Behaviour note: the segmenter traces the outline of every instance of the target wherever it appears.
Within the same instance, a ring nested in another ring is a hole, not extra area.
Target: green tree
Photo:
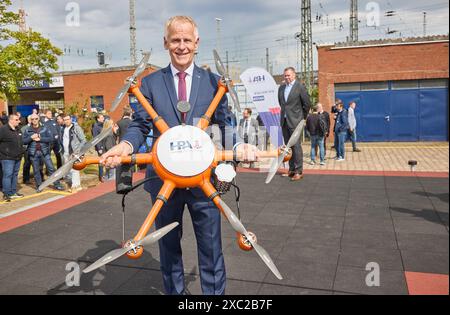
[[[29,30],[22,32],[15,30],[19,24],[19,15],[9,11],[7,7],[11,5],[11,0],[0,0],[0,98],[5,99],[17,99],[19,83],[26,79],[35,80],[45,80],[50,81],[51,75],[50,71],[54,71],[58,69],[57,60],[57,56],[61,55],[62,51],[51,44],[49,40],[43,37],[40,33]]]

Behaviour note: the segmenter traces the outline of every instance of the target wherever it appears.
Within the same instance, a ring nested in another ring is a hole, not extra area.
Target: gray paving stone
[[[423,251],[436,252],[449,253],[449,237],[445,235],[435,234],[429,234],[407,233],[398,233],[397,235],[398,245],[401,250],[410,250]]]
[[[352,247],[369,248],[375,248],[396,249],[397,245],[394,233],[384,231],[382,232],[376,231],[358,230],[354,230],[346,229],[343,234],[342,243],[341,242],[342,248]]]
[[[366,268],[367,264],[371,262],[375,262],[379,264],[380,268],[387,270],[394,270],[403,271],[402,257],[399,250],[393,249],[385,249],[357,248],[347,247],[342,249],[340,254],[339,261],[339,265],[346,266],[361,268]]]
[[[275,285],[269,284],[263,284],[258,293],[260,295],[331,295],[333,291],[321,290],[317,290],[313,289],[296,287],[292,286]]]
[[[407,271],[429,273],[445,274],[449,275],[449,257],[448,253],[431,252],[423,251],[417,251],[401,250],[406,272]]]
[[[288,260],[280,260],[275,262],[284,280],[279,280],[271,273],[268,274],[264,281],[264,283],[270,284],[295,286],[313,289],[332,290],[333,283],[337,265],[321,263],[299,261],[294,263]]]

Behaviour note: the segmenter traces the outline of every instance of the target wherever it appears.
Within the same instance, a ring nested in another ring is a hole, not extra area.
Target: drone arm
[[[130,88],[131,92],[135,95],[139,102],[147,112],[152,119],[153,121],[153,125],[159,130],[161,134],[168,130],[170,128],[169,127],[165,121],[163,120],[161,116],[159,116],[150,103],[149,103],[140,90],[138,85],[135,85]]]
[[[135,164],[139,165],[144,164],[150,164],[153,162],[153,158],[152,153],[144,153],[142,154],[138,154],[127,156],[122,157],[121,163],[124,164]],[[72,165],[75,170],[81,170],[85,168],[86,166],[94,164],[99,164],[100,158],[101,157],[84,157],[80,162],[76,162]]]
[[[158,214],[161,209],[167,202],[176,186],[173,182],[166,180],[163,185],[148,215],[137,234],[134,238],[135,241],[138,241],[144,238],[153,224]]]
[[[243,160],[243,156],[239,155],[237,155],[234,151],[230,150],[224,150],[222,151],[218,151],[216,154],[216,162],[223,161]],[[258,159],[272,158],[276,158],[281,155],[281,150],[279,149],[275,149],[277,150],[263,151],[257,151],[257,155]],[[292,155],[288,155],[286,160],[289,160],[291,156]]]
[[[206,112],[200,119],[197,125],[197,127],[203,130],[206,130],[210,123],[213,115],[223,97],[228,90],[225,84],[220,80],[218,82],[218,90],[214,98],[210,104],[207,111]]]

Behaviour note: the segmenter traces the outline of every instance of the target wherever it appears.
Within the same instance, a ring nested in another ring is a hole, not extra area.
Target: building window
[[[340,91],[360,91],[361,89],[361,84],[359,83],[338,83],[340,84],[335,84],[335,91],[339,92]]]
[[[90,97],[91,105],[91,111],[95,112],[99,112],[104,110],[104,103],[103,96],[92,96]]]
[[[406,80],[402,81],[393,81],[392,84],[392,88],[393,90],[406,89],[418,89],[419,87],[419,81],[417,80]]]
[[[421,80],[420,83],[420,88],[448,88],[448,80],[446,79],[430,79],[428,80]]]
[[[381,82],[369,82],[361,83],[361,90],[388,90],[388,83],[387,81],[383,81]]]
[[[39,111],[41,112],[45,112],[45,110],[49,109],[53,111],[60,110],[64,110],[64,100],[62,99],[58,100],[40,101],[35,101],[35,104],[39,106]]]

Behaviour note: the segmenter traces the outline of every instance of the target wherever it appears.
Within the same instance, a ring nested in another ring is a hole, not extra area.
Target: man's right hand
[[[100,157],[100,159],[99,163],[109,168],[114,168],[121,164],[121,157],[129,156],[132,152],[132,148],[129,144],[125,142],[120,143],[109,150]]]

